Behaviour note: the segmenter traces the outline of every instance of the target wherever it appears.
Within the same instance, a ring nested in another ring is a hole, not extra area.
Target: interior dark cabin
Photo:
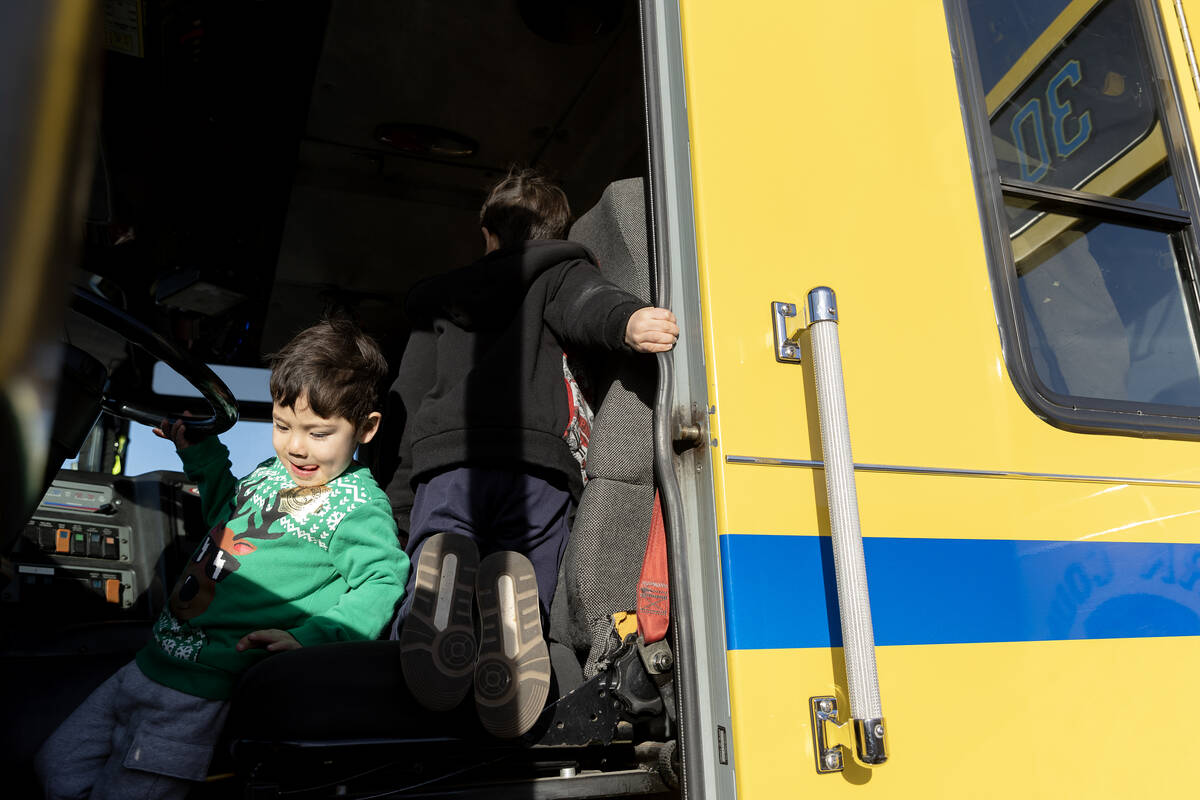
[[[101,137],[82,268],[144,319],[154,319],[205,362],[256,366],[304,323],[331,309],[349,310],[392,351],[404,344],[396,312],[415,280],[475,260],[482,250],[477,217],[484,190],[513,164],[535,166],[561,182],[577,215],[594,205],[609,182],[644,174],[645,150],[639,32],[636,5],[612,1],[571,4],[526,0],[470,4],[371,1],[363,2],[165,2],[148,4],[142,58],[105,50]]]
[[[77,296],[61,327],[62,342],[85,353],[64,368],[46,485],[51,487],[5,554],[6,581],[0,589],[0,667],[9,686],[27,687],[9,697],[2,753],[15,797],[33,791],[29,762],[38,745],[80,700],[140,647],[192,547],[205,533],[194,488],[178,470],[123,474],[130,421],[97,411],[126,405],[172,413],[215,414],[205,400],[157,395],[151,390],[155,347],[131,347],[129,332],[88,307],[92,297],[132,319],[188,364],[262,367],[266,356],[325,313],[349,314],[382,343],[394,374],[408,334],[401,310],[410,287],[423,278],[469,263],[483,254],[478,212],[487,187],[516,165],[537,167],[563,186],[576,218],[601,203],[612,183],[647,176],[647,154],[641,28],[633,0],[494,0],[472,4],[410,0],[146,0],[140,3],[107,2],[96,16],[95,115],[88,165],[90,191],[72,285]],[[559,631],[554,700],[533,732],[513,743],[487,740],[465,712],[431,720],[414,708],[387,658],[365,647],[327,662],[338,683],[360,688],[357,698],[329,693],[269,720],[291,696],[287,670],[261,675],[234,703],[226,745],[195,797],[563,797],[674,796],[673,709],[669,658],[652,671],[645,654],[627,645],[597,673],[587,658],[588,631]],[[652,373],[612,380],[640,399],[647,426],[655,377]],[[613,568],[637,576],[647,535],[643,524]],[[648,432],[638,496],[648,511],[654,493]],[[589,558],[582,552],[564,562],[565,580],[577,587],[604,572],[570,573]],[[640,240],[642,294],[652,299],[643,222],[627,235]],[[241,420],[268,420],[270,403],[241,401]],[[633,186],[636,221],[646,219],[638,180]],[[605,264],[608,246],[584,239]],[[78,469],[57,471],[71,457]]]

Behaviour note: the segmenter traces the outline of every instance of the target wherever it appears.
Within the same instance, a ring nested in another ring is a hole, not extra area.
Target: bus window
[[[1182,265],[1170,234],[1126,225],[1088,221],[1075,216],[1044,214],[1041,219],[1057,232],[1035,249],[1017,250],[1023,242],[1014,239],[1014,254],[1022,309],[1029,329],[1035,333],[1029,344],[1037,375],[1048,388],[1060,395],[1171,405],[1200,405],[1200,373],[1180,276]],[[1026,207],[1022,201],[1009,201],[1008,208]]]
[[[1137,13],[1133,0],[1110,0],[1106,2],[1046,3],[1046,9],[1063,8],[1042,30],[1021,28],[1019,40],[1037,34],[1013,62],[1003,23],[1012,3],[995,0],[969,0],[975,44],[981,58],[995,47],[1004,59],[991,61],[991,74],[1003,66],[1006,70],[983,88],[999,175],[1005,178],[1120,197],[1138,191],[1139,181],[1166,161],[1166,147],[1153,90],[1153,73],[1138,34]],[[1104,169],[1122,158],[1124,169]]]
[[[219,437],[230,452],[231,470],[235,476],[243,476],[248,474],[263,461],[273,456],[272,443],[272,423],[243,420]],[[152,430],[145,426],[133,424],[129,430],[122,473],[129,475],[138,475],[157,470],[182,471],[181,462],[173,443],[154,436]]]
[[[237,476],[249,474],[258,464],[272,455],[271,430],[273,425],[268,421],[243,418],[230,430],[219,437],[229,450],[233,473]],[[124,464],[124,474],[136,475],[155,470],[182,470],[174,444],[154,436],[150,428],[134,423],[129,428]],[[224,381],[242,405],[271,402],[268,369],[209,364],[210,368]],[[164,363],[158,362],[153,367],[152,388],[158,407],[168,408],[180,398],[199,398],[200,394],[189,382]]]
[[[962,0],[948,4],[960,59],[964,111],[975,154],[1005,353],[1014,382],[1033,409],[1054,423],[1073,430],[1132,430],[1168,435],[1200,435],[1200,359],[1194,279],[1197,249],[1195,180],[1189,160],[1181,156],[1185,131],[1171,87],[1176,86],[1159,43],[1157,11],[1142,0]]]

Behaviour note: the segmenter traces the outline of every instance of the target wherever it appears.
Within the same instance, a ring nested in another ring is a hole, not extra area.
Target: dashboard
[[[204,528],[197,489],[181,472],[157,471],[134,477],[66,470],[60,471],[3,563],[7,579],[0,590],[0,620],[6,629],[58,627],[112,620],[153,620],[160,612],[172,582]]]

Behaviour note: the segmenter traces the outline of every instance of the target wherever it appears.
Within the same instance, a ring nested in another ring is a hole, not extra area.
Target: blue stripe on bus
[[[1190,544],[886,538],[867,537],[864,542],[876,644],[881,646],[1200,635],[1200,545]],[[721,536],[728,649],[829,647],[842,645],[830,537],[738,534]]]

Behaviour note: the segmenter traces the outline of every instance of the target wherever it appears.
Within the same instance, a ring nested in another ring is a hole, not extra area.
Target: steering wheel
[[[206,365],[140,321],[93,293],[74,287],[70,305],[73,310],[123,338],[173,369],[193,386],[214,410],[210,417],[185,417],[116,399],[105,394],[102,400],[102,409],[109,414],[157,428],[164,418],[182,419],[190,435],[207,436],[219,434],[231,428],[239,420],[237,402],[226,384]]]

